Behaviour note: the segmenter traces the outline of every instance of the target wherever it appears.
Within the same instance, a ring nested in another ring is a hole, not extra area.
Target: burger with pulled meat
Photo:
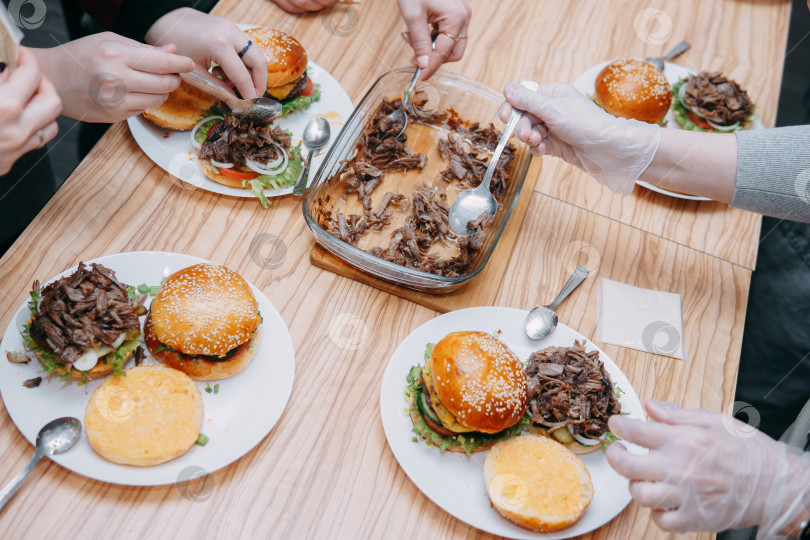
[[[111,374],[121,375],[124,371],[124,365],[137,349],[140,332],[139,316],[146,311],[143,305],[146,295],[136,296],[132,288],[119,282],[113,271],[99,264],[85,265],[81,262],[76,271],[41,288],[38,282],[34,283],[29,304],[31,319],[24,327],[23,336],[27,349],[35,354],[48,374],[87,381]]]
[[[408,374],[406,394],[409,400],[409,411],[417,438],[439,447],[442,452],[447,450],[471,454],[488,448],[497,442],[518,435],[525,424],[524,415],[526,411],[526,377],[523,365],[517,357],[502,341],[485,332],[456,332],[449,334],[433,346],[427,345],[424,367],[414,366]]]
[[[587,351],[582,343],[576,341],[572,347],[548,347],[532,354],[526,367],[528,394],[528,410],[532,423],[530,430],[542,433],[566,445],[575,453],[586,453],[605,447],[617,439],[610,431],[607,423],[610,416],[622,413],[619,398],[621,390],[614,385],[599,356],[599,350]]]
[[[152,303],[144,325],[144,339],[153,357],[166,366],[182,371],[194,380],[207,381],[223,379],[238,374],[248,366],[255,354],[258,344],[261,319],[257,302],[247,282],[238,274],[222,266],[205,263],[191,266],[170,275],[161,286]]]
[[[747,92],[735,81],[727,78],[718,72],[703,72],[678,81],[673,86],[673,103],[672,107],[675,119],[683,129],[702,132],[733,132],[749,128],[755,118],[755,107]]]

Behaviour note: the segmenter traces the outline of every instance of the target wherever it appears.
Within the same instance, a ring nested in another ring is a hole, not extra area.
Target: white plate
[[[263,318],[259,347],[254,358],[242,373],[230,378],[210,383],[197,382],[203,398],[204,418],[201,432],[211,439],[204,447],[195,445],[188,453],[172,461],[152,467],[133,467],[114,464],[99,457],[90,447],[83,429],[81,441],[67,453],[51,457],[54,461],[75,472],[97,480],[126,485],[159,485],[180,482],[224,467],[248,452],[269,433],[280,417],[291,395],[294,375],[294,353],[291,337],[280,314],[261,291],[251,284]],[[65,416],[73,416],[83,421],[90,395],[105,379],[93,381],[84,386],[62,382],[57,378],[45,378],[39,387],[30,389],[22,386],[23,381],[43,374],[40,364],[33,360],[27,364],[13,364],[6,360],[6,351],[23,351],[23,343],[20,333],[29,316],[27,305],[22,304],[7,328],[0,347],[0,391],[7,411],[20,432],[33,444],[41,427],[54,418]],[[188,266],[207,261],[187,255],[162,252],[132,252],[105,256],[88,262],[98,262],[114,270],[121,282],[136,286],[142,283],[158,285],[163,277]],[[219,391],[215,394],[204,391],[207,384],[211,387],[219,383]],[[75,267],[53,278],[57,278],[75,271]],[[155,363],[147,351],[147,363]]]
[[[189,139],[190,131],[174,131],[158,127],[141,115],[128,118],[127,122],[133,136],[144,153],[165,171],[191,186],[219,194],[250,198],[254,196],[250,189],[229,187],[212,181],[203,175],[197,163],[197,153],[192,147]],[[329,121],[331,129],[331,143],[313,157],[310,169],[310,181],[313,177],[330,146],[354,109],[351,99],[336,79],[328,72],[310,60],[307,72],[309,77],[321,86],[321,99],[305,110],[300,110],[278,120],[274,124],[293,133],[293,146],[299,142],[307,122],[314,116],[323,116]],[[292,193],[291,186],[281,190],[265,190],[265,194],[268,198]]]
[[[588,96],[592,96],[595,90],[595,82],[599,73],[614,60],[609,60],[596,65],[585,71],[576,81],[574,85],[578,90]],[[671,86],[679,80],[696,74],[696,71],[681,65],[666,61],[664,73]],[[704,201],[712,200],[708,198],[673,192],[646,182],[638,180],[637,184],[655,192],[677,198],[689,200]],[[665,117],[664,126],[668,128],[682,129],[675,119],[671,108]],[[764,126],[759,118],[756,118],[749,129],[764,129]]]
[[[627,378],[610,358],[579,333],[561,323],[551,336],[541,341],[530,340],[522,330],[527,311],[502,307],[477,307],[447,313],[423,324],[402,341],[390,360],[384,374],[381,389],[381,418],[388,443],[403,470],[422,492],[445,511],[476,528],[500,536],[519,539],[550,538],[560,539],[584,534],[607,523],[626,507],[631,499],[627,481],[609,466],[602,450],[580,456],[591,474],[595,490],[592,502],[578,522],[565,530],[547,534],[535,533],[506,521],[490,504],[483,478],[483,467],[486,451],[475,453],[468,457],[462,453],[441,453],[436,446],[427,447],[424,442],[413,442],[412,421],[408,415],[404,392],[407,374],[412,366],[424,364],[423,357],[426,343],[435,343],[450,332],[469,330],[489,332],[503,331],[502,339],[522,361],[527,361],[532,352],[548,346],[571,346],[577,339],[585,341],[588,350],[597,349],[612,379],[624,392],[620,399],[623,412],[629,412],[632,418],[644,418],[641,403]],[[631,452],[642,453],[647,451],[625,442]]]

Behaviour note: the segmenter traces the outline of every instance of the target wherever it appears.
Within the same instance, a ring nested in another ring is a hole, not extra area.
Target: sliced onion
[[[601,443],[602,441],[595,439],[588,438],[581,435],[575,433],[569,429],[569,431],[572,435],[578,442],[584,446],[594,446]]]
[[[216,161],[212,158],[211,157],[210,161],[213,165],[220,169],[224,169],[233,168],[235,164],[231,163],[221,163]]]
[[[256,172],[262,175],[267,175],[272,176],[280,174],[287,169],[289,158],[286,150],[282,150],[280,146],[276,145],[281,152],[282,162],[280,165],[271,169],[262,166],[256,162],[250,159],[245,160],[247,167]],[[275,163],[278,160],[274,160]]]
[[[735,129],[740,125],[739,121],[727,126],[717,124],[713,122],[707,118],[704,118],[705,121],[715,129],[719,131],[725,131],[723,132],[731,131]]]
[[[219,119],[224,120],[224,117],[215,115],[211,116],[205,118],[196,124],[190,133],[190,139],[191,143],[194,148],[200,148],[201,144],[196,142],[195,137],[200,127],[207,122],[213,119]]]

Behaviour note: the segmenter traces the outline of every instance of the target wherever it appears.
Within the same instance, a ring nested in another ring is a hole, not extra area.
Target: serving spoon
[[[63,417],[47,423],[39,432],[37,436],[35,453],[24,469],[0,491],[0,510],[2,510],[43,456],[63,453],[73,447],[79,439],[81,434],[81,423],[78,419],[71,417]]]
[[[644,61],[653,65],[663,72],[665,68],[664,60],[671,60],[689,49],[691,46],[688,42],[682,41],[674,47],[662,57],[648,57],[644,59]]]
[[[463,235],[471,234],[475,231],[468,228],[468,224],[486,212],[494,216],[498,208],[498,204],[490,189],[490,183],[496,169],[502,153],[518,122],[522,116],[523,112],[513,108],[486,170],[483,180],[477,187],[463,191],[456,197],[451,205],[448,218],[450,227],[456,234]],[[527,89],[537,92],[538,84],[532,81],[524,81],[520,83]]]
[[[559,304],[582,283],[589,273],[588,269],[582,266],[578,266],[574,271],[557,296],[550,304],[533,308],[528,314],[525,320],[524,327],[526,333],[529,338],[536,340],[543,339],[553,333],[558,324],[558,317],[556,310]]]
[[[411,105],[411,95],[420,76],[423,68],[417,66],[414,75],[401,100],[400,107],[389,113],[388,118],[397,123],[401,123],[402,126],[394,138],[399,138],[404,132],[407,126],[407,111]],[[435,48],[435,36],[432,41],[432,47]]]
[[[246,118],[254,124],[263,125],[269,124],[281,114],[283,106],[277,101],[266,97],[261,97],[250,99],[241,99],[217,84],[194,72],[180,74],[181,79],[191,85],[223,101],[232,111],[234,117],[241,118]]]
[[[318,116],[311,119],[307,124],[304,130],[302,140],[304,145],[309,151],[304,159],[304,163],[293,190],[293,195],[301,195],[305,192],[310,167],[310,163],[315,151],[326,146],[330,138],[331,128],[325,117]]]

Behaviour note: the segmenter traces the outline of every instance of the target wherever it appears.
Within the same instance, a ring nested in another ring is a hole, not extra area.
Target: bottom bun
[[[213,181],[230,187],[241,188],[249,187],[246,181],[229,177],[222,174],[212,165],[208,159],[198,159],[198,163],[201,170],[206,177]]]
[[[593,497],[593,485],[588,471],[582,461],[563,445],[541,435],[525,435],[497,443],[487,455],[484,466],[484,478],[487,492],[494,507],[508,520],[522,527],[539,532],[552,532],[568,527],[580,519]]]
[[[412,395],[409,400],[409,412],[412,422],[415,424],[419,422],[425,422],[417,407]],[[448,446],[445,451],[449,451],[467,454],[463,447],[459,445]],[[493,441],[485,445],[474,449],[469,453],[475,453],[489,449],[497,442]],[[433,441],[433,445],[440,448],[440,441]]]
[[[185,357],[177,351],[171,349],[155,352],[160,342],[155,334],[150,311],[144,324],[144,340],[153,357],[164,365],[182,372],[197,381],[214,381],[231,377],[243,371],[254,357],[259,341],[259,327],[255,331],[250,340],[239,347],[235,354],[227,360],[209,360],[197,356]]]
[[[102,457],[114,463],[135,466],[152,466],[172,460],[186,453],[198,440],[203,419],[203,406],[202,397],[196,384],[187,376],[175,370],[161,366],[140,366],[126,370],[126,376],[110,378],[94,391],[86,408],[85,425],[88,442],[93,450]]]

